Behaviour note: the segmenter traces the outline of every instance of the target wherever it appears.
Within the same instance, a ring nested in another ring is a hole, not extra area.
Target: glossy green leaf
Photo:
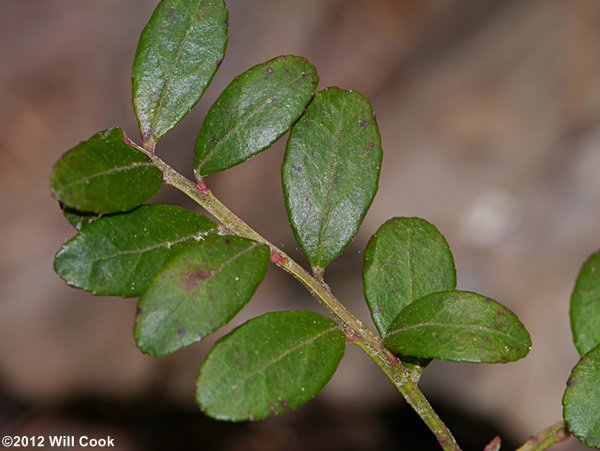
[[[453,257],[447,242],[435,226],[420,218],[393,218],[382,225],[368,243],[365,253],[363,274],[364,294],[370,309],[373,320],[381,335],[385,335],[390,325],[404,307],[429,294],[437,292],[451,290],[456,287],[456,274]]]
[[[598,345],[581,358],[573,370],[567,382],[567,386],[562,400],[563,406],[563,416],[568,429],[572,434],[589,447],[600,448],[600,345]]]
[[[265,275],[269,260],[269,247],[241,237],[212,235],[184,250],[167,261],[161,270],[154,276],[140,300],[135,327],[135,336],[138,347],[145,353],[155,356],[162,356],[199,341],[231,320],[250,299]]]
[[[147,156],[126,144],[123,129],[113,128],[98,133],[64,154],[55,166],[51,178],[52,190],[55,197],[65,206],[84,212],[104,213],[128,211],[143,203],[157,192],[163,182],[162,173]]]
[[[141,294],[151,278],[171,255],[203,238],[207,233],[216,229],[216,225],[206,217],[180,207],[164,205],[145,205],[127,213],[101,218],[83,227],[78,235],[66,243],[57,254],[54,264],[55,271],[70,285],[100,295],[113,295],[125,297],[135,297]]]
[[[301,115],[312,97],[319,81],[315,68],[304,58],[293,56],[282,56],[254,67],[237,77],[223,92],[208,113],[196,141],[195,167],[198,174],[205,175],[226,169],[240,163],[267,148],[287,131]]]
[[[133,102],[142,137],[146,143],[154,143],[181,120],[197,102],[206,89],[223,59],[227,40],[227,25],[228,13],[222,0],[162,0],[141,35],[132,71]]]
[[[313,267],[323,268],[336,258],[355,236],[377,190],[382,155],[381,142],[378,127],[369,102],[356,91],[345,91],[338,88],[330,88],[316,94],[303,116],[293,127],[287,145],[282,170],[283,187],[289,219],[296,237]]]
[[[504,363],[522,358],[529,352],[531,341],[528,333],[517,317],[509,310],[495,301],[475,293],[460,291],[448,291],[430,294],[414,302],[403,309],[391,325],[384,342],[389,349],[403,356],[470,362]]]
[[[600,344],[600,251],[590,256],[581,269],[577,278],[573,293],[572,292],[570,307],[570,316],[573,339],[577,349],[581,356],[585,354],[591,349]]]
[[[219,341],[209,354],[198,375],[196,397],[201,408],[208,415],[214,418],[233,421],[258,420],[295,409],[315,396],[329,380],[335,371],[344,353],[344,335],[334,321],[315,313],[302,311],[268,313],[247,322]]]

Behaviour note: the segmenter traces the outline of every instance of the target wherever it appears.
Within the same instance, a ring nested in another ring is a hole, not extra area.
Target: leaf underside
[[[51,178],[53,195],[66,207],[79,211],[99,214],[103,213],[120,212],[131,210],[156,194],[163,181],[161,172],[148,157],[125,143],[125,134],[121,128],[113,128],[98,133],[64,154],[55,165]]]
[[[581,355],[585,355],[591,349],[600,344],[600,252],[596,252],[586,261],[580,271],[571,297],[570,308],[570,316],[573,339],[577,349]]]
[[[587,446],[600,449],[600,346],[599,344],[580,359],[569,377],[562,401],[563,405],[563,415],[569,431]]]
[[[468,362],[504,363],[522,358],[529,352],[531,341],[528,333],[517,317],[509,310],[495,301],[475,293],[460,291],[448,291],[430,294],[414,302],[402,310],[390,327],[384,342],[387,347],[401,356],[424,358],[434,358],[453,361]]]
[[[141,35],[132,70],[133,103],[144,143],[155,142],[178,123],[195,105],[210,83],[223,58],[227,42],[227,28],[228,12],[222,0],[163,0],[156,9]]]
[[[302,117],[293,127],[287,145],[282,170],[283,190],[290,222],[297,240],[313,267],[324,268],[338,256],[355,236],[377,190],[382,154],[379,130],[369,102],[356,91],[345,91],[338,88],[329,88],[316,94]]]
[[[344,335],[334,321],[312,312],[296,311],[269,313],[250,320],[219,341],[209,354],[199,373],[196,393],[197,401],[204,412],[213,418],[232,421],[259,420],[295,409],[315,396],[333,375],[344,353]]]
[[[67,284],[100,295],[110,295],[126,297],[134,297],[142,294],[151,277],[161,268],[167,258],[200,239],[206,234],[216,230],[216,225],[206,217],[180,207],[165,205],[144,205],[130,212],[101,218],[83,226],[79,234],[65,244],[57,254],[54,264],[55,270]]]
[[[138,347],[145,353],[155,356],[166,355],[199,341],[225,324],[249,301],[265,274],[269,260],[269,250],[267,246],[241,237],[211,235],[185,249],[167,261],[150,282],[139,303],[135,327],[135,336]]]
[[[215,102],[207,114],[197,139],[195,153],[195,165],[197,173],[204,175],[224,170],[240,163],[267,148],[287,131],[301,115],[314,94],[318,81],[316,70],[305,58],[293,56],[282,56],[249,69],[232,81]]]

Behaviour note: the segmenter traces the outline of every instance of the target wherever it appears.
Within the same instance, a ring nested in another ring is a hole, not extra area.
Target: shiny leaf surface
[[[585,354],[591,349],[600,344],[600,251],[592,255],[584,264],[580,271],[571,297],[570,310],[570,316],[573,339],[577,349],[581,356]]]
[[[223,59],[227,40],[227,25],[228,13],[222,0],[163,0],[158,6],[141,35],[132,71],[133,102],[143,140],[152,147],[157,140],[179,122],[193,107],[206,89]]]
[[[126,144],[123,129],[113,128],[98,133],[64,154],[56,164],[51,177],[52,190],[55,197],[65,206],[82,212],[104,213],[128,211],[143,203],[157,192],[163,180],[161,171],[142,153]]]
[[[282,56],[251,68],[232,81],[209,110],[197,139],[195,165],[197,173],[204,175],[223,170],[240,163],[268,147],[289,129],[303,112],[313,95],[318,81],[316,70],[306,59],[294,56]]]
[[[573,370],[567,382],[567,386],[563,398],[563,416],[569,431],[587,446],[600,449],[600,345],[598,345],[581,358]]]
[[[287,145],[282,171],[284,193],[289,219],[296,237],[313,267],[323,268],[336,258],[355,236],[377,190],[382,154],[379,130],[369,102],[358,92],[330,88],[316,94],[302,117],[293,127]]]
[[[112,295],[126,297],[135,297],[141,294],[151,278],[161,267],[168,258],[185,247],[203,238],[207,233],[216,230],[216,225],[206,217],[180,207],[164,205],[145,205],[127,213],[101,218],[83,227],[77,236],[66,243],[57,254],[54,264],[55,271],[70,285],[100,295]]]
[[[374,321],[381,335],[385,335],[390,324],[403,308],[426,295],[437,292],[451,290],[456,287],[456,274],[453,257],[445,239],[433,225],[421,218],[394,218],[383,224],[369,242],[365,252],[363,275],[364,293]]]
[[[504,363],[522,358],[529,352],[531,341],[528,333],[515,314],[495,301],[475,293],[460,291],[449,291],[430,294],[405,307],[391,325],[384,342],[387,347],[400,355],[423,358],[434,358],[453,361],[499,363]]]
[[[334,321],[312,312],[286,312],[268,313],[247,322],[219,341],[211,351],[198,376],[196,397],[203,411],[213,418],[233,421],[258,420],[295,409],[315,396],[329,380],[335,371],[344,353],[344,335]]]
[[[269,260],[269,247],[241,237],[211,235],[182,251],[167,261],[158,273],[154,276],[140,300],[135,328],[136,345],[144,352],[154,356],[162,356],[199,341],[225,324],[249,301],[265,274]]]

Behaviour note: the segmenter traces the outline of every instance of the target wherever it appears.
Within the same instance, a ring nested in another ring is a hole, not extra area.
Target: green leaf
[[[430,294],[405,307],[391,325],[384,342],[389,349],[403,356],[470,362],[504,363],[522,358],[529,352],[531,341],[528,333],[517,317],[509,310],[495,301],[475,293],[460,291],[448,291]]]
[[[447,242],[434,225],[420,218],[393,218],[381,226],[368,243],[365,253],[363,274],[364,294],[370,309],[373,320],[381,335],[385,335],[390,325],[404,307],[429,294],[442,291],[453,290],[456,286],[456,274],[453,257]]]
[[[167,355],[181,348],[197,342],[231,320],[250,299],[266,273],[269,260],[269,247],[241,237],[212,235],[186,249],[168,260],[160,271],[154,276],[140,300],[138,313],[135,326],[135,336],[138,347],[145,353],[155,356]]]
[[[152,147],[157,140],[173,127],[192,109],[206,89],[223,59],[227,40],[227,10],[222,0],[162,0],[141,35],[132,71],[133,102],[143,140]]]
[[[283,188],[289,219],[296,237],[313,267],[323,268],[336,258],[355,236],[377,190],[382,154],[379,130],[369,102],[356,91],[345,91],[338,88],[330,88],[316,94],[303,116],[293,127],[288,141],[282,169]]]
[[[570,317],[574,343],[581,356],[584,355],[591,349],[600,344],[600,252],[596,252],[586,261],[580,271],[571,297],[570,310]]]
[[[587,446],[600,449],[600,345],[598,345],[581,358],[573,370],[567,382],[567,386],[562,400],[563,408],[563,416],[569,431]]]
[[[306,59],[294,56],[282,56],[249,69],[231,82],[210,109],[199,133],[196,145],[195,162],[196,172],[201,175],[213,173],[235,166],[267,148],[287,131],[303,112],[313,95],[318,81],[316,70]]]
[[[144,290],[150,279],[171,255],[203,238],[207,233],[216,230],[216,225],[206,217],[180,207],[164,205],[145,205],[127,213],[100,218],[82,228],[79,234],[65,244],[57,254],[54,264],[55,271],[70,285],[100,295],[113,295],[125,297],[139,296]]]
[[[66,206],[82,212],[106,213],[127,211],[141,204],[155,194],[161,186],[163,180],[161,172],[147,156],[126,144],[126,138],[122,128],[113,128],[98,133],[64,154],[55,166],[51,178],[52,190],[55,197]]]
[[[198,375],[196,397],[201,408],[208,415],[217,419],[235,421],[258,420],[295,409],[315,396],[329,380],[335,371],[344,353],[344,336],[335,322],[316,313],[303,311],[268,313],[247,322],[219,341],[209,354]]]

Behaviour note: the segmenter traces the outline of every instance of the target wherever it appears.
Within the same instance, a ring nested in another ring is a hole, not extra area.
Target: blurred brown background
[[[195,137],[205,111],[235,74],[282,53],[305,55],[318,69],[322,88],[332,85],[356,89],[370,98],[379,121],[385,149],[379,193],[355,242],[327,272],[333,288],[352,310],[371,323],[360,294],[361,251],[378,226],[392,216],[421,216],[438,225],[454,251],[461,289],[479,291],[502,302],[518,314],[532,334],[533,348],[527,359],[506,365],[431,364],[421,386],[440,406],[454,407],[443,415],[450,425],[462,422],[462,414],[494,423],[489,434],[504,433],[518,443],[562,417],[560,401],[567,376],[577,359],[569,331],[568,300],[580,264],[600,245],[600,2],[593,0],[230,0],[230,39],[226,59],[199,106],[159,144],[158,153],[189,175]],[[48,182],[52,165],[64,151],[102,129],[122,125],[131,137],[138,136],[130,100],[130,70],[139,34],[157,3],[138,0],[0,0],[0,235],[3,243],[0,258],[0,433],[114,435],[119,450],[180,449],[426,449],[428,442],[410,443],[411,428],[385,417],[390,409],[402,408],[403,401],[369,359],[350,347],[339,371],[319,398],[295,414],[254,425],[219,425],[204,421],[193,405],[194,377],[210,342],[158,361],[136,351],[131,333],[135,301],[95,297],[69,288],[51,271],[54,252],[74,233],[49,195]],[[209,185],[231,208],[274,242],[301,259],[284,213],[279,174],[284,146],[280,143],[243,165],[209,178]],[[231,326],[265,310],[318,307],[294,281],[272,268],[255,297]],[[167,187],[157,200],[193,205]],[[393,429],[394,445],[376,445],[386,434],[385,427]],[[556,450],[579,450],[584,448],[571,440]],[[157,439],[156,430],[164,430],[167,438]],[[156,438],[140,445],[143,435]]]

